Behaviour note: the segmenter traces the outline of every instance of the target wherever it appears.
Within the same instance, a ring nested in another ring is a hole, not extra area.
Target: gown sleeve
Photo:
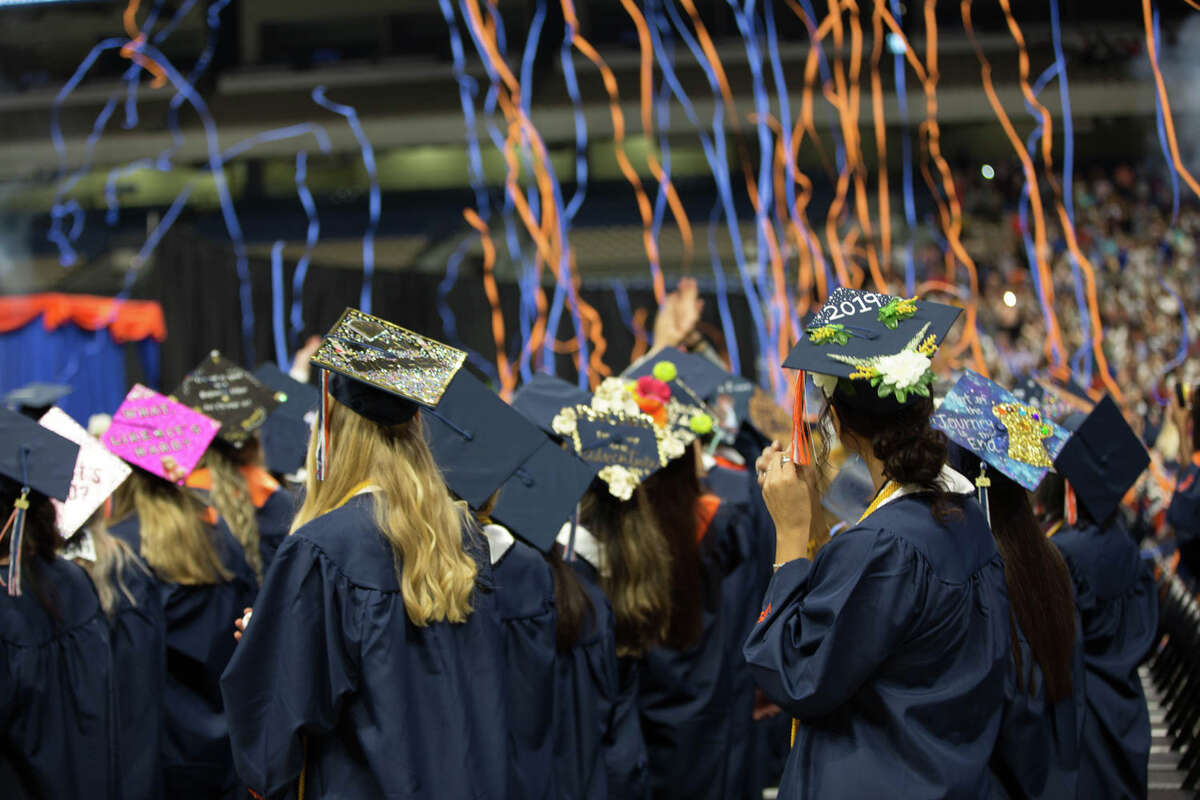
[[[257,598],[254,615],[220,682],[229,722],[234,761],[239,775],[251,788],[271,798],[298,778],[303,766],[303,735],[332,732],[345,698],[356,690],[359,676],[357,645],[361,607],[352,602],[347,580],[314,544],[295,534],[280,547]]]
[[[878,529],[861,529],[841,534],[820,550],[815,560],[797,559],[782,566],[774,575],[767,590],[760,619],[745,644],[744,654],[760,688],[792,716],[801,719],[824,715],[844,704],[900,643],[908,630],[919,590],[919,558],[909,545]]]
[[[608,775],[609,798],[629,798],[633,800],[642,800],[649,797],[649,770],[647,750],[641,728],[638,707],[638,663],[632,658],[616,659],[614,647],[613,653],[617,693],[612,704],[607,738],[605,742],[605,758]]]

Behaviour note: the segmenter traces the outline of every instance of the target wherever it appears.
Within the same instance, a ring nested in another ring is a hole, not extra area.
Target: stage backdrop
[[[69,384],[74,391],[57,404],[83,425],[93,413],[112,413],[119,405],[130,383],[136,380],[158,384],[159,346],[167,332],[161,306],[157,302],[125,301],[102,297],[50,293],[0,297],[0,395],[34,381]]]

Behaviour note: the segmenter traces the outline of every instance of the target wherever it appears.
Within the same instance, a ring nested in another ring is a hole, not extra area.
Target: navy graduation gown
[[[760,620],[745,646],[745,654],[763,691],[800,722],[780,788],[781,798],[984,798],[989,794],[988,762],[996,743],[1003,709],[1006,660],[1010,658],[1009,612],[1002,563],[982,511],[971,499],[961,502],[961,513],[940,524],[933,516],[928,495],[912,494],[895,499],[825,545],[812,561],[800,558],[781,567],[771,579]]]
[[[250,624],[222,679],[237,769],[244,782],[267,797],[281,796],[294,786],[304,768],[307,798],[505,798],[507,794],[507,727],[504,712],[503,636],[486,557],[482,559],[473,612],[465,623],[436,622],[420,628],[409,621],[396,575],[392,548],[375,525],[371,497],[363,494],[302,527],[284,541],[267,573]]]
[[[83,570],[69,561],[39,559],[37,565],[44,586],[53,596],[62,624],[57,624],[43,608],[26,580],[21,597],[10,597],[6,590],[0,591],[0,757],[0,778],[6,798],[120,798],[112,746],[113,726],[112,668],[109,630],[91,582]]]
[[[109,620],[113,655],[116,708],[116,746],[122,796],[131,800],[149,800],[163,797],[162,752],[166,671],[166,623],[162,600],[155,579],[139,560],[136,564],[127,564],[120,578],[129,595],[119,591],[116,612]]]
[[[703,627],[700,639],[684,651],[661,645],[651,649],[642,660],[638,698],[641,720],[649,758],[653,797],[728,798],[730,787],[745,787],[745,750],[735,746],[748,737],[753,707],[753,692],[750,684],[738,686],[741,694],[735,693],[735,674],[745,662],[739,650],[746,627],[736,605],[749,599],[742,593],[736,593],[724,581],[747,560],[749,533],[739,506],[721,503],[700,544],[701,568],[704,574]]]
[[[1149,715],[1137,668],[1148,655],[1156,638],[1158,607],[1153,576],[1121,522],[1116,522],[1103,529],[1091,524],[1062,530],[1051,538],[1067,562],[1075,586],[1076,602],[1082,620],[1086,677],[1087,717],[1083,730],[1079,798],[1146,798],[1151,735]]]
[[[233,577],[224,583],[205,585],[182,585],[155,578],[166,621],[165,736],[161,750],[166,797],[202,800],[231,796],[237,791],[228,728],[218,681],[236,645],[231,624],[247,606],[254,606],[256,580],[244,557],[242,548],[222,521],[211,530],[218,555]],[[134,515],[110,526],[110,531],[140,553],[140,522]]]
[[[596,703],[597,710],[602,716],[602,742],[608,797],[613,799],[644,800],[649,797],[649,771],[647,750],[638,713],[639,664],[636,658],[616,656],[615,617],[605,621],[604,613],[612,614],[607,597],[602,604],[594,602],[596,596],[604,597],[597,568],[580,556],[571,562],[593,601],[593,607],[601,614],[596,619],[597,628],[605,637],[600,646],[587,652],[587,668],[594,676],[593,680],[600,690]],[[576,675],[573,682],[576,686],[573,694],[579,707],[585,707],[590,697],[586,682]],[[586,740],[590,728],[580,724],[579,732],[583,750],[587,751]],[[610,654],[607,638],[609,626],[613,626]],[[571,663],[578,665],[580,659],[576,658]],[[587,797],[597,796],[588,792]]]
[[[256,508],[256,516],[260,537],[259,547],[264,575],[280,545],[288,534],[297,509],[296,497],[288,490],[281,487],[272,493],[260,508]]]
[[[554,584],[550,567],[537,551],[521,542],[510,541],[503,553],[497,554],[492,532],[496,526],[487,526],[495,560],[492,567],[497,609],[503,627],[505,666],[505,690],[503,696],[507,713],[510,762],[509,767],[509,797],[549,800],[558,797],[554,764],[554,749],[556,624]]]
[[[1043,674],[1036,664],[1024,633],[1017,629],[1021,652],[1022,676],[1018,676],[1014,660],[1008,659],[1005,687],[1005,704],[999,738],[990,763],[997,797],[1003,797],[1053,800],[1077,797],[1082,733],[1086,712],[1082,630],[1076,613],[1076,637],[1071,670],[1072,695],[1053,704],[1047,701]]]

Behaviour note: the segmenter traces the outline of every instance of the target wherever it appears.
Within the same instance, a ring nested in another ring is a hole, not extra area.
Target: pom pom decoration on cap
[[[177,400],[221,423],[219,438],[232,445],[241,446],[265,423],[269,415],[279,404],[273,389],[260,381],[251,373],[224,357],[218,351],[213,351],[185,377],[172,396]]]
[[[804,415],[805,373],[810,373],[827,398],[836,393],[849,404],[865,411],[886,413],[921,397],[930,397],[934,380],[931,358],[962,311],[954,306],[838,287],[811,318],[783,365],[798,371],[793,414],[792,459],[799,464],[812,463],[811,444]]]
[[[348,307],[325,337],[311,359],[311,364],[320,368],[321,401],[318,407],[317,479],[324,479],[329,445],[328,407],[330,396],[365,418],[386,426],[402,424],[412,419],[420,407],[431,408],[437,405],[446,389],[465,361],[467,353],[355,309]]]
[[[976,483],[981,504],[986,512],[989,508],[987,491],[990,481],[985,474],[989,465],[1030,492],[1035,490],[1053,465],[1053,460],[1066,444],[1069,435],[1067,431],[1042,415],[1038,409],[1022,403],[1001,386],[968,370],[952,388],[931,420],[931,426],[945,433],[950,439],[980,460],[980,468]]]
[[[39,425],[28,417],[6,409],[0,409],[0,473],[18,484],[20,492],[0,531],[0,540],[8,536],[10,557],[5,584],[9,596],[19,596],[21,592],[21,552],[26,515],[29,508],[29,492],[36,491],[54,500],[64,501],[68,498],[79,452],[78,445]]]
[[[1070,507],[1078,499],[1096,523],[1103,523],[1115,512],[1128,489],[1133,486],[1150,463],[1149,454],[1112,399],[1106,396],[1085,416],[1080,413],[1068,418],[1063,425],[1073,432],[1054,462],[1055,468],[1067,481],[1067,502]],[[1073,514],[1068,513],[1068,524],[1074,524]]]
[[[672,348],[665,348],[644,358],[627,369],[623,378],[633,381],[633,390],[636,400],[643,411],[661,422],[669,420],[687,445],[697,437],[710,435],[716,427],[717,413],[710,404],[720,388],[733,376],[717,365],[702,357]]]

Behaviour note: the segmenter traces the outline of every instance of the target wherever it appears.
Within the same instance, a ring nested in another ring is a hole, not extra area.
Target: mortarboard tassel
[[[987,467],[986,463],[981,463],[980,472],[975,481],[977,491],[978,499],[985,514],[989,527],[991,527],[989,495],[987,491],[991,484],[990,480],[987,476]]]
[[[8,596],[17,597],[21,596],[21,553],[23,542],[23,535],[29,502],[28,497],[30,491],[27,474],[27,460],[30,448],[22,447],[20,454],[22,492],[16,501],[14,510],[0,535],[0,539],[11,529],[10,548],[7,585]]]
[[[806,375],[805,371],[799,371],[795,385],[793,408],[793,421],[791,455],[793,463],[797,465],[808,465],[812,463],[812,453],[811,436],[805,412],[806,398]]]
[[[320,369],[320,376],[321,400],[318,405],[317,436],[315,459],[316,465],[316,478],[320,481],[325,480],[329,453],[329,428],[328,424],[329,408],[329,375],[328,370]]]
[[[1065,494],[1065,502],[1064,517],[1067,525],[1072,526],[1076,525],[1078,520],[1077,505],[1077,499],[1073,488],[1069,482],[1064,480]]]

